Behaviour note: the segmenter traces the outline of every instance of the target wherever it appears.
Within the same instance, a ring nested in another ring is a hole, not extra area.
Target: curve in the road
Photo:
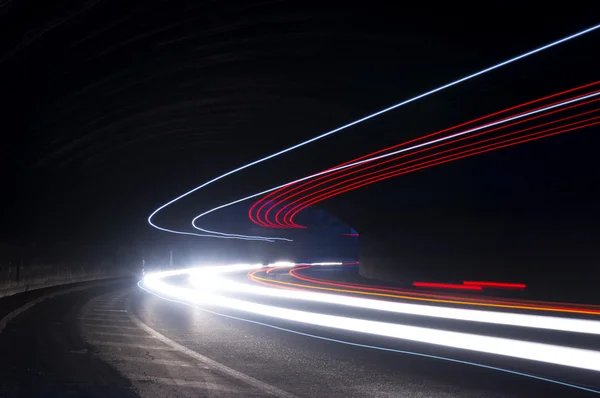
[[[258,325],[282,331],[312,338],[351,346],[371,349],[421,357],[431,359],[471,366],[507,373],[551,383],[583,391],[600,394],[600,390],[593,389],[578,385],[557,380],[542,377],[527,373],[487,365],[474,362],[460,360],[447,357],[425,354],[416,352],[362,344],[353,342],[305,333],[299,331],[270,324],[230,315],[214,311],[195,305],[186,302],[168,298],[149,290],[138,284],[140,288],[164,300],[184,305],[215,315],[244,322]]]

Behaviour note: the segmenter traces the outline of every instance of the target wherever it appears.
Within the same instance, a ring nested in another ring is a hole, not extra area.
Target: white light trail
[[[365,159],[322,171],[260,192],[256,193],[226,204],[216,207],[197,216],[192,221],[192,226],[201,231],[228,235],[228,234],[202,229],[195,225],[196,221],[200,218],[213,212],[240,202],[257,197],[290,185],[340,170],[386,158],[392,156],[428,146],[462,136],[491,127],[507,123],[511,121],[521,119],[526,117],[570,104],[586,100],[587,99],[600,96],[600,92],[597,92],[541,108],[497,121],[489,123],[473,128],[453,134],[401,149],[384,154]]]
[[[406,340],[517,358],[596,371],[600,371],[600,352],[589,350],[503,338],[404,325],[295,310],[250,302],[214,294],[210,291],[201,291],[170,285],[162,280],[168,276],[189,274],[190,270],[179,271],[147,275],[144,279],[144,286],[151,291],[192,304],[201,305],[213,305],[274,318],[331,328]],[[220,273],[212,271],[204,274],[204,277]],[[202,271],[197,269],[193,273]]]
[[[296,264],[292,262],[284,261],[280,261],[267,265],[270,267],[294,267]]]
[[[211,291],[227,291],[248,293],[257,295],[322,303],[347,306],[358,308],[404,314],[493,324],[571,332],[600,335],[600,322],[591,320],[523,314],[503,312],[454,308],[377,300],[333,294],[291,290],[284,290],[244,284],[218,277],[214,277],[211,281],[210,286]],[[199,278],[202,272],[190,274],[191,283],[197,286]]]
[[[152,222],[152,218],[159,212],[179,200],[204,187],[230,175],[303,146],[358,124],[405,105],[436,93],[517,61],[591,32],[600,28],[600,24],[589,28],[542,46],[492,66],[467,76],[389,107],[310,139],[237,168],[208,181],[201,185],[175,198],[158,208],[150,214],[147,220],[150,225],[160,230],[177,234],[190,235],[205,237],[229,238],[249,240],[262,240],[266,241],[279,240],[285,240],[290,241],[290,239],[242,235],[212,231],[196,227],[194,223],[199,216],[192,221],[192,225],[199,230],[205,232],[205,234],[173,230],[161,227]],[[237,201],[229,204],[226,206],[239,202]],[[271,191],[265,191],[266,194]]]

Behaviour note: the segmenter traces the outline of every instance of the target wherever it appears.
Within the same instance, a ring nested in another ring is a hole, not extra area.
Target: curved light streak
[[[451,289],[467,291],[483,291],[483,288],[480,286],[474,285],[476,286],[460,284],[442,283],[420,282],[413,282],[413,286],[418,287],[423,287],[443,289]]]
[[[335,177],[331,177],[323,181],[323,176],[304,184],[309,186],[286,198],[287,202],[292,197],[306,192],[310,192],[301,197],[290,202],[278,210],[275,216],[275,222],[279,222],[278,218],[284,210],[288,209],[283,216],[283,222],[285,227],[298,228],[304,228],[293,222],[293,217],[298,213],[311,204],[306,199],[315,195],[319,192],[330,191],[333,187],[346,184],[350,181],[358,179],[363,179],[369,175],[379,175],[382,171],[402,166],[397,165],[378,170],[367,174],[362,174],[357,177],[333,185],[329,185],[325,188],[318,191],[311,191],[315,188],[349,176],[353,174],[360,173],[370,169],[408,157],[434,149],[453,144],[502,129],[506,127],[515,125],[524,122],[528,122],[536,118],[548,116],[550,114],[598,101],[599,98],[579,104],[549,112],[501,127],[489,130],[485,130],[478,133],[463,137],[422,149],[407,153],[401,156],[372,164],[366,167],[362,167],[355,170],[339,174]],[[553,124],[598,111],[596,108],[595,110],[583,113],[570,117],[556,120],[514,132],[502,134],[502,135],[463,146],[463,147],[474,146],[490,141],[531,130],[547,125]],[[406,161],[402,164],[412,163],[416,161],[431,157],[435,157],[443,153],[455,151],[458,148],[453,148],[445,151],[429,154],[417,159]],[[310,183],[320,180],[322,181],[311,186]],[[267,210],[265,217],[269,214]]]
[[[291,198],[332,181],[406,157],[468,139],[540,118],[598,101],[598,97],[589,101],[579,102],[586,95],[599,93],[600,90],[589,93],[583,94],[530,110],[540,112],[531,117],[524,117],[512,123],[506,124],[505,122],[515,119],[505,118],[495,121],[502,122],[499,127],[488,130],[490,123],[480,126],[482,131],[438,144],[431,146],[380,162],[374,163],[366,167],[352,167],[353,171],[345,170],[331,171],[336,168],[327,169],[338,176],[326,178],[322,176],[301,184],[290,184],[277,190],[278,195],[267,200],[272,193],[267,195],[255,203],[251,208],[249,212],[250,219],[258,225],[270,227],[289,227],[302,228],[302,226],[294,223],[290,218],[297,208],[301,206],[304,198],[314,195],[315,192],[308,194],[301,198],[290,202]],[[383,149],[342,164],[338,166],[348,165],[357,160],[368,158],[373,155],[431,137],[458,127],[471,124],[478,120],[490,118],[493,114],[466,123],[407,141],[388,148]],[[271,223],[268,219],[268,214],[278,203],[272,204],[278,199],[289,202],[279,209],[275,216],[275,221],[278,225]],[[598,84],[599,82],[595,82],[544,98],[550,98],[564,93]],[[256,221],[251,214],[252,208],[258,205],[261,201],[265,201],[256,212]],[[264,213],[265,222],[260,221],[260,211],[269,204],[269,209]],[[284,214],[283,224],[279,223],[278,218],[282,212],[290,207],[294,206]],[[579,100],[573,106],[562,106],[568,103],[568,100]],[[508,109],[515,109],[539,101],[537,100]],[[540,125],[538,127],[568,119],[564,118]],[[558,105],[557,109],[547,111],[550,105]],[[527,116],[532,114],[523,112],[514,116]],[[298,191],[281,199],[287,192]],[[521,131],[531,130],[536,127],[532,127]],[[496,114],[503,113],[507,110],[494,113]],[[286,190],[289,185],[295,185]],[[303,186],[302,190],[296,191]],[[332,188],[328,187],[323,190]],[[299,211],[305,207],[304,205]]]
[[[515,303],[509,302],[505,303],[501,302],[481,299],[475,300],[469,297],[460,297],[444,296],[428,294],[421,294],[404,291],[394,291],[386,289],[359,287],[363,290],[357,290],[356,286],[343,285],[338,283],[318,282],[311,280],[315,278],[299,277],[293,269],[290,274],[298,279],[323,285],[338,286],[342,288],[333,288],[321,286],[314,286],[263,278],[255,275],[255,272],[250,272],[248,275],[252,280],[265,285],[279,285],[284,288],[299,289],[310,289],[322,291],[328,291],[347,294],[357,294],[369,296],[436,303],[456,305],[470,305],[477,306],[510,309],[543,311],[590,315],[600,315],[600,310],[592,310],[577,308],[572,308],[549,306],[543,304]]]
[[[147,220],[150,225],[162,231],[178,234],[208,237],[225,237],[241,239],[258,240],[289,240],[284,238],[279,238],[231,234],[213,231],[208,230],[196,227],[195,220],[202,216],[197,216],[192,222],[192,226],[206,234],[201,234],[173,230],[161,227],[153,223],[152,219],[156,214],[177,201],[210,184],[237,172],[298,148],[358,124],[405,105],[446,89],[512,63],[596,30],[600,28],[600,24],[589,28],[555,41],[507,60],[482,70],[442,86],[406,100],[357,120],[305,141],[227,172],[200,185],[171,200],[158,208],[150,214]],[[207,214],[217,209],[216,208],[202,214]],[[234,202],[238,203],[242,200]]]
[[[175,299],[198,305],[211,305],[263,316],[317,326],[418,342],[485,353],[589,370],[600,371],[600,352],[584,349],[475,334],[420,327],[310,312],[255,303],[250,301],[236,299],[214,293],[210,290],[195,290],[168,284],[162,280],[166,277],[178,274],[172,272],[150,274],[145,277],[143,284],[148,289]],[[206,286],[219,287],[218,273],[203,272],[199,269],[194,272],[197,278],[200,274]],[[556,322],[557,327],[569,322],[563,318],[557,318],[558,322],[547,317],[529,316],[539,318],[549,318],[544,322]],[[431,307],[430,311],[449,310],[438,307]],[[343,296],[334,296],[339,300],[351,299]],[[190,274],[190,270],[186,270],[177,275]],[[499,320],[500,313],[490,313]],[[523,317],[519,317],[520,322],[525,322]],[[538,320],[538,324],[549,325]],[[514,316],[523,314],[503,314]],[[447,318],[454,318],[449,314]]]
[[[558,331],[600,335],[600,322],[596,321],[547,316],[492,311],[442,307],[430,305],[395,302],[355,297],[350,297],[337,294],[320,293],[301,290],[282,290],[244,284],[217,277],[207,278],[201,273],[195,275],[192,271],[190,281],[197,287],[208,290],[212,293],[216,291],[228,291],[245,293],[270,297],[306,301],[337,305],[409,315],[413,315],[500,325],[542,329]]]
[[[534,100],[477,118],[430,134],[412,139],[390,147],[384,148],[343,163],[339,166],[360,160],[415,142],[428,138],[478,122],[514,110],[559,96],[593,86],[600,84],[600,81],[590,83],[570,89]],[[284,191],[286,192],[271,198],[271,195],[277,192],[270,193],[252,206],[248,213],[250,219],[256,224],[266,227],[276,227],[266,219],[264,223],[260,218],[260,212],[266,205],[268,200],[276,200],[285,194],[310,184],[312,182],[306,182],[300,185],[296,185],[285,191],[286,186],[276,191]],[[266,201],[256,212],[256,221],[252,216],[252,211],[262,201]],[[312,181],[318,181],[324,178],[323,176]]]
[[[166,297],[144,287],[143,281],[139,281],[138,286],[143,290],[163,300],[184,305],[215,315],[248,323],[259,325],[286,332],[317,339],[332,342],[363,348],[374,349],[382,351],[416,356],[431,359],[441,360],[449,362],[478,367],[491,370],[512,374],[563,386],[593,393],[600,394],[600,390],[596,390],[582,386],[557,380],[547,378],[526,373],[468,361],[461,360],[445,357],[389,348],[363,344],[325,337],[307,333],[270,324],[253,320],[225,314],[207,309],[190,303]]]
[[[600,91],[590,94],[566,101],[527,112],[511,117],[490,123],[453,134],[404,148],[381,155],[329,169],[268,189],[225,204],[214,208],[198,215],[192,220],[192,224],[196,229],[206,232],[208,231],[197,226],[196,221],[200,218],[213,212],[255,197],[260,196],[286,186],[340,170],[386,158],[416,149],[428,146],[462,136],[490,127],[506,123],[510,121],[520,119],[565,105],[578,102],[590,98],[600,96]]]
[[[312,196],[320,192],[324,193],[294,207],[286,216],[288,222],[293,223],[293,219],[300,211],[309,206],[334,196],[380,181],[390,178],[468,157],[548,137],[600,124],[597,122],[581,124],[599,119],[600,117],[593,117],[574,123],[564,125],[538,132],[532,133],[519,137],[512,138],[454,153],[438,158],[434,157],[443,153],[451,152],[492,140],[496,140],[503,137],[498,137],[486,140],[445,151],[435,154],[428,155],[414,160],[356,177],[349,179],[351,180],[341,182],[320,190],[307,196]],[[433,157],[433,159],[410,166],[404,166],[408,163],[412,163],[424,159]],[[348,185],[349,181],[358,181]],[[380,173],[386,170],[392,170],[385,173]],[[330,189],[336,187],[340,187],[332,191]],[[566,128],[569,126],[574,126],[576,127]],[[370,178],[364,178],[370,175]]]
[[[501,289],[519,289],[521,290],[527,288],[526,284],[520,283],[493,282],[489,281],[463,281],[463,285],[474,285],[484,287],[496,288]]]
[[[458,295],[451,295],[447,293],[442,294],[438,293],[429,293],[388,286],[378,286],[370,284],[363,284],[335,281],[313,277],[309,277],[299,272],[310,268],[311,263],[304,266],[298,266],[293,269],[288,271],[288,274],[294,278],[307,282],[322,285],[334,286],[353,289],[357,289],[358,294],[362,290],[401,294],[413,294],[414,296],[438,298],[461,299],[470,298],[478,302],[482,302],[506,304],[522,304],[544,306],[548,309],[570,309],[564,306],[579,307],[578,309],[599,309],[592,314],[600,315],[600,306],[596,305],[532,300],[526,300],[516,301],[512,299],[485,299],[478,296]],[[463,281],[463,284],[480,284],[480,286],[499,287],[505,287],[526,288],[524,284],[489,282]],[[249,276],[253,275],[261,270],[250,271]],[[590,315],[590,312],[585,313]]]

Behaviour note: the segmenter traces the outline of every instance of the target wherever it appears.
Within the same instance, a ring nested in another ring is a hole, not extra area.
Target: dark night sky
[[[160,1],[36,1],[0,0],[0,78],[3,109],[1,158],[2,182],[2,240],[8,243],[93,240],[112,242],[163,238],[146,224],[146,216],[163,202],[225,171],[509,57],[598,23],[594,10],[553,10],[544,14],[537,6],[527,9],[495,4],[480,10],[454,9],[452,13],[425,5],[420,9],[374,2],[353,7],[348,3]],[[325,208],[359,229],[381,229],[388,236],[428,237],[428,246],[448,244],[448,235],[460,246],[468,247],[474,235],[512,234],[519,229],[526,235],[552,236],[576,229],[597,242],[599,224],[596,151],[600,129],[591,129],[471,159],[382,183],[322,204]],[[219,201],[264,189],[379,148],[505,107],[598,79],[598,32],[561,48],[477,80],[311,146],[190,199],[178,211],[189,217]],[[552,237],[535,244],[550,244]]]

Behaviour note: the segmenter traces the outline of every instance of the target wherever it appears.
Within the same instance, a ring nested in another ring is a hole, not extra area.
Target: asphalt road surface
[[[221,315],[163,299],[139,288],[133,280],[95,285],[42,301],[9,322],[0,334],[0,397],[30,396],[165,397],[245,397],[249,396],[314,397],[581,397],[599,395],[571,387],[520,375],[472,365],[393,351],[400,350],[482,364],[599,389],[598,374],[593,372],[417,343],[276,320],[208,305],[206,309]],[[404,322],[420,322],[415,316]],[[580,345],[594,344],[583,339]],[[324,306],[322,312],[333,311]]]

